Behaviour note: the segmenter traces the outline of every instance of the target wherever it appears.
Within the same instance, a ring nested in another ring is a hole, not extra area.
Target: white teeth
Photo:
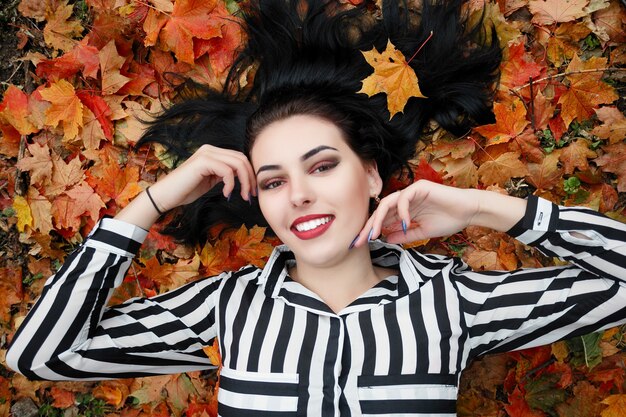
[[[312,220],[297,224],[295,227],[297,231],[302,232],[311,230],[320,226],[323,224],[328,223],[331,219],[331,217],[323,217],[325,218],[320,218]]]

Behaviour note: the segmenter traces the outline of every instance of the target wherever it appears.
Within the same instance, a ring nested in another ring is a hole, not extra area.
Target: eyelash
[[[339,163],[337,160],[332,162],[323,162],[314,166],[314,168],[309,172],[314,173],[318,172],[322,173],[332,169],[336,167]],[[260,187],[262,190],[268,190],[273,189],[277,187],[285,181],[278,180],[269,180],[268,182],[264,182]],[[320,171],[318,170],[323,169]]]

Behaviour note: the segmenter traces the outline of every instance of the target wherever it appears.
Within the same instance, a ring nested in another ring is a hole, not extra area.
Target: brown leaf
[[[608,405],[606,409],[601,412],[601,417],[623,417],[626,413],[626,394],[617,394],[615,395],[611,395],[602,400],[602,403]]]
[[[529,0],[529,9],[533,15],[532,22],[537,25],[547,26],[555,23],[572,21],[585,16],[589,13],[583,9],[590,2],[587,0]]]
[[[60,2],[55,10],[46,12],[46,20],[48,21],[43,31],[45,43],[52,47],[64,51],[69,51],[76,45],[77,41],[71,39],[78,36],[82,33],[83,28],[79,21],[75,20],[69,20],[73,13],[73,5],[69,5],[68,0],[64,0]]]
[[[16,166],[23,171],[28,171],[30,174],[31,184],[43,184],[43,182],[51,177],[52,173],[53,164],[49,148],[47,144],[41,145],[34,143],[28,146],[28,150],[31,155],[32,156],[23,158],[17,162]]]
[[[558,167],[560,151],[554,151],[550,154],[546,155],[546,156],[541,163],[531,163],[527,164],[528,172],[527,181],[540,190],[550,190],[557,185],[557,184],[562,178],[562,169]]]
[[[566,174],[572,174],[576,168],[582,171],[589,169],[588,159],[597,157],[597,153],[589,148],[589,144],[587,140],[579,138],[560,150],[559,159],[563,164],[563,169]]]
[[[439,160],[444,164],[445,168],[444,169],[446,173],[443,178],[448,180],[448,184],[462,188],[476,187],[478,180],[478,171],[470,155],[459,159],[451,157],[444,157]]]
[[[516,177],[525,177],[529,173],[526,165],[519,160],[520,154],[516,152],[505,152],[494,160],[485,162],[478,168],[478,175],[482,184],[487,185],[491,185],[496,184],[502,186],[511,178]]]
[[[112,40],[99,52],[98,56],[100,64],[102,83],[102,94],[106,95],[110,95],[115,93],[127,83],[130,79],[120,73],[120,69],[125,62],[125,59],[118,54],[117,49],[113,40]]]
[[[76,96],[74,88],[72,84],[65,80],[60,80],[54,83],[48,88],[42,89],[40,92],[42,98],[52,103],[46,112],[46,124],[55,128],[61,122],[63,126],[64,136],[64,140],[68,141],[73,139],[78,135],[79,129],[83,124],[83,105],[79,98]]]
[[[617,175],[617,190],[620,192],[626,192],[626,144],[622,142],[612,145],[602,147],[604,154],[593,161],[599,166],[603,172],[610,172]]]
[[[602,122],[601,126],[597,126],[593,129],[592,134],[597,136],[602,139],[609,139],[609,144],[615,144],[626,138],[626,118],[622,112],[615,107],[610,106],[606,106],[595,110],[597,116]]]

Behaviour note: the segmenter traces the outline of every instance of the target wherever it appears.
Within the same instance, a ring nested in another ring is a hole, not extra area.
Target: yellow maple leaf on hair
[[[403,111],[407,102],[410,97],[426,98],[420,90],[417,76],[414,70],[408,64],[403,54],[394,47],[390,40],[384,52],[380,53],[374,48],[370,51],[362,52],[366,60],[374,69],[375,72],[362,81],[363,85],[359,93],[364,93],[371,97],[376,94],[383,92],[387,94],[387,105],[391,118],[397,113]]]

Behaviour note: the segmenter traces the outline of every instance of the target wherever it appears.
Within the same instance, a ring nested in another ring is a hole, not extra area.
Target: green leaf
[[[602,362],[602,352],[600,346],[600,342],[602,338],[602,332],[597,332],[574,338],[567,340],[567,343],[573,356],[571,363],[576,366],[580,366],[584,365],[591,369]]]

